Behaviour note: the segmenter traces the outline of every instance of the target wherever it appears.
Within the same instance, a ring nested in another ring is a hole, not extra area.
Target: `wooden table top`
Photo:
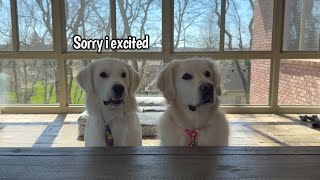
[[[209,179],[232,178],[269,178],[308,179],[313,178],[320,179],[320,147],[191,147],[115,147],[107,149],[99,148],[0,148],[0,178],[79,178],[139,179]]]

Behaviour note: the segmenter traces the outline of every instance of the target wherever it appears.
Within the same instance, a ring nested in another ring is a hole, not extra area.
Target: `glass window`
[[[145,40],[147,34],[149,37],[149,51],[161,51],[162,43],[162,0],[144,0],[136,1],[128,0],[130,1],[117,0],[116,18],[117,28],[117,39],[126,39],[130,36],[133,36],[139,39]]]
[[[54,60],[43,60],[21,59],[0,59],[0,104],[59,104],[58,79],[58,75],[57,62]]]
[[[0,51],[5,51],[12,50],[12,29],[11,20],[10,5],[10,1],[2,1],[2,4],[0,0],[0,3],[0,43]]]
[[[211,1],[213,0],[191,0],[187,1],[181,0],[174,0],[174,45],[175,51],[199,51],[203,50],[210,51],[219,51],[220,35],[220,18],[221,14],[220,10],[221,4],[220,0]]]
[[[283,105],[320,105],[320,59],[281,59],[280,72],[279,88],[278,97],[278,104]]]
[[[216,62],[219,69],[222,81],[222,91],[221,104],[238,104],[261,105],[268,105],[269,103],[270,70],[271,61],[268,59],[248,59],[244,60],[234,60],[218,61]]]
[[[73,43],[73,37],[76,35],[80,35],[82,39],[104,39],[107,35],[111,40],[111,24],[110,9],[109,0],[84,0],[80,1],[76,0],[69,0],[65,2],[66,26],[66,34],[67,44],[68,50],[75,50],[72,45]]]
[[[67,60],[66,66],[67,72],[67,76],[68,92],[67,90],[68,98],[68,103],[71,104],[84,104],[85,102],[85,91],[77,84],[76,77],[80,71],[86,67],[91,61],[92,60]]]
[[[285,15],[284,33],[283,42],[283,49],[289,51],[320,51],[320,0],[286,0]]]
[[[236,51],[247,51],[251,50],[256,51],[270,51],[272,42],[273,15],[273,0],[227,0],[226,7],[226,17],[225,46],[225,50]]]
[[[53,40],[52,17],[52,6],[50,0],[32,0],[24,1],[26,0],[17,1],[18,15],[19,30],[20,50],[27,51],[53,51]]]

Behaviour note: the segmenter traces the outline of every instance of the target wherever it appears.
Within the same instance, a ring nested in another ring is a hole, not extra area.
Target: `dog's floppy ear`
[[[214,83],[215,83],[215,87],[216,89],[217,95],[221,96],[222,95],[221,82],[221,77],[219,72],[215,64],[212,59],[208,59],[210,58],[206,59],[209,64],[209,66],[211,70],[214,74],[211,76]]]
[[[91,66],[89,63],[89,65],[79,72],[76,78],[78,83],[82,89],[83,88],[86,92],[89,92],[93,90],[92,81],[92,77]]]
[[[169,101],[173,101],[175,98],[176,94],[175,90],[175,86],[174,81],[175,83],[174,76],[174,68],[173,68],[176,64],[173,62],[169,63],[165,66],[165,67],[160,73],[157,80],[157,85],[158,89],[162,92],[163,96]]]
[[[126,66],[128,67],[130,74],[129,90],[129,95],[132,96],[134,96],[135,92],[138,88],[140,84],[140,81],[141,79],[139,75],[132,66],[128,65]]]

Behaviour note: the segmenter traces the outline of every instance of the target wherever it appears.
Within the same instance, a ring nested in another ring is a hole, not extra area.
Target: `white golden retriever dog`
[[[140,82],[140,78],[137,72],[129,65],[124,61],[118,59],[104,58],[106,59],[97,60],[90,63],[86,68],[79,72],[77,79],[79,84],[86,92],[86,109],[89,115],[86,125],[84,138],[85,138],[85,147],[104,147],[106,144],[105,130],[107,125],[111,130],[113,141],[113,146],[142,146],[142,132],[140,123],[136,113],[137,109],[136,99],[134,94],[138,87]]]
[[[228,145],[229,127],[225,117],[224,113],[219,110],[219,100],[218,96],[221,96],[220,77],[219,73],[215,65],[211,59],[201,58],[194,58],[182,60],[174,61],[168,64],[165,68],[159,75],[157,85],[170,105],[160,119],[159,133],[161,145],[168,146],[224,146]]]

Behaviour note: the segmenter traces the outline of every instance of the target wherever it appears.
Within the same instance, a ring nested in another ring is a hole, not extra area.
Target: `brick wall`
[[[280,69],[279,94],[279,101],[278,99],[279,104],[294,105],[320,105],[320,60],[295,60],[291,59],[289,60],[282,60]]]
[[[278,103],[282,105],[320,105],[320,60],[297,60],[291,59],[289,60],[281,60],[279,87],[279,94]],[[272,0],[257,0],[255,5],[254,16],[254,23],[252,47],[253,50],[266,50],[271,47],[271,42],[272,38],[271,34],[272,30],[272,12],[270,11],[272,4]],[[270,72],[270,60],[252,60],[251,67],[250,101],[250,104],[268,104]]]
[[[269,82],[270,76],[270,71],[271,61],[269,60],[262,59],[258,60],[252,60],[251,63],[251,72],[250,93],[250,104],[265,105],[267,105],[269,101],[269,94],[270,80]]]
[[[272,35],[272,14],[273,0],[257,0],[255,4],[254,11],[253,29],[252,42],[252,50],[266,50],[271,51]],[[251,71],[250,94],[250,104],[260,104],[267,105],[269,101],[270,74],[270,70],[271,62],[270,60],[263,60],[253,59],[251,62]]]

